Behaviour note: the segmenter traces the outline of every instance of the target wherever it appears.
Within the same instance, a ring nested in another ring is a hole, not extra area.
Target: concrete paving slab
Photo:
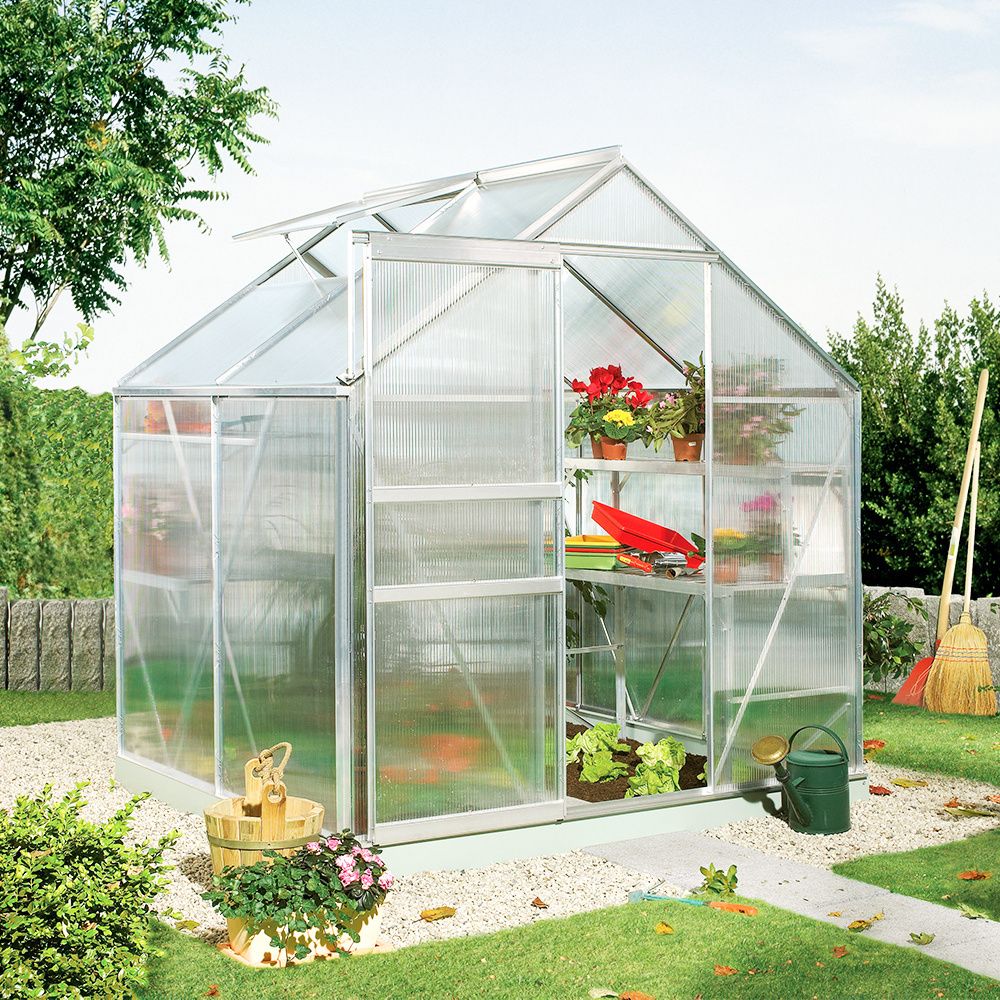
[[[717,869],[727,870],[734,863],[737,867],[739,895],[749,897],[846,929],[851,921],[884,914],[864,935],[900,946],[911,946],[910,932],[935,934],[933,943],[919,948],[923,953],[980,974],[1000,980],[1000,922],[964,918],[958,910],[895,893],[792,860],[776,858],[756,849],[689,832],[672,833],[592,846],[583,851],[649,875],[651,884],[660,879],[691,891],[703,883],[700,867],[713,863]]]

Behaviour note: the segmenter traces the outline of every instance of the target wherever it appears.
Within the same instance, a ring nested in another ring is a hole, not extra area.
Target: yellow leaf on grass
[[[675,934],[674,929],[668,924],[662,921],[655,924],[655,931],[659,934]]]
[[[444,918],[454,916],[456,912],[454,908],[447,906],[441,906],[421,911],[420,917],[426,921],[431,922]]]
[[[959,879],[968,880],[984,880],[990,878],[993,872],[983,872],[976,870],[970,870],[960,873],[958,876]]]
[[[715,964],[714,970],[716,975],[725,976],[738,974],[738,970],[728,965],[722,966]]]
[[[904,779],[892,779],[891,783],[900,787],[912,788],[913,787],[927,787],[928,783],[922,780]]]
[[[871,918],[867,920],[860,919],[853,921],[848,925],[848,929],[855,932],[869,929],[876,921],[883,919],[884,914],[880,911]]]

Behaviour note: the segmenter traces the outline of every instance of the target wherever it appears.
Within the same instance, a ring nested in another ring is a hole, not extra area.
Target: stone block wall
[[[115,685],[114,607],[112,599],[8,600],[8,590],[0,586],[0,649],[3,653],[0,669],[0,688],[8,690],[55,691],[83,690],[96,691],[113,689]]]

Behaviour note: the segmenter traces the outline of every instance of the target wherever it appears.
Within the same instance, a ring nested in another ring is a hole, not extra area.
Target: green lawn
[[[0,690],[0,727],[30,725],[38,723],[107,717],[116,715],[115,690],[96,692],[41,692]]]
[[[878,763],[955,776],[996,784],[1000,783],[1000,717],[959,716],[928,712],[923,708],[891,704],[892,695],[881,695],[876,692],[866,692],[863,713],[863,738],[883,740],[887,746],[873,754],[872,759]]]
[[[909,1000],[913,998],[990,996],[997,982],[927,957],[916,947],[896,947],[758,902],[759,915],[751,917],[669,903],[644,902],[553,920],[485,936],[430,943],[387,953],[306,965],[281,971],[249,969],[217,953],[214,949],[166,929],[157,930],[155,941],[168,955],[151,961],[147,988],[137,994],[139,1000],[195,1000],[217,986],[219,998],[278,1000],[318,997],[327,1000],[467,1000],[487,996],[494,1000],[567,998],[587,1000],[589,989],[639,990],[659,1000],[704,998],[742,1000],[837,1000],[854,997],[876,1000]],[[675,934],[657,934],[657,922],[666,920]]]
[[[963,903],[986,914],[994,920],[1000,919],[1000,832],[995,830],[946,844],[897,853],[872,855],[836,865],[832,869],[839,874],[886,888],[899,893],[955,908]],[[992,877],[979,880],[958,879],[958,874],[971,871],[990,872]]]

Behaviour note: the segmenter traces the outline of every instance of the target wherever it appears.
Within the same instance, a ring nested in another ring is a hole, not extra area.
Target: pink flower
[[[389,872],[385,872],[378,880],[378,887],[384,891],[388,891],[394,882],[394,877]]]
[[[340,845],[339,839],[329,838],[326,843],[327,848],[332,851],[337,849]]]
[[[377,855],[373,855],[371,859],[370,859],[372,863],[376,864],[376,865],[384,867],[384,862],[381,856]]]
[[[336,858],[335,864],[344,871],[355,868],[355,860],[353,856],[349,855],[342,855]]]
[[[306,844],[306,849],[313,853],[318,853],[320,850],[320,846],[318,842],[311,842]]]
[[[370,869],[366,869],[360,876],[362,888],[367,889],[373,885],[374,881]]]
[[[374,856],[368,848],[362,848],[360,852],[360,856],[366,863],[371,863],[374,857]]]
[[[361,873],[355,870],[348,871],[346,870],[341,872],[339,877],[341,883],[345,888],[361,879]]]

